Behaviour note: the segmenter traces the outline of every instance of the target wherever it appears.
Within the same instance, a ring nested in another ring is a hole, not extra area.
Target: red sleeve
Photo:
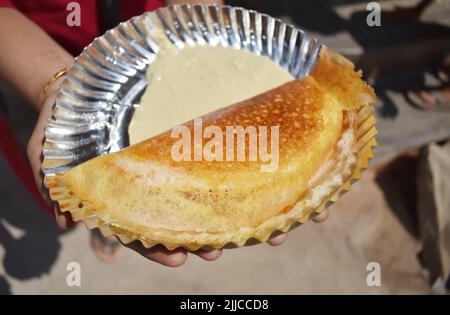
[[[0,0],[0,7],[4,7],[15,8],[15,5],[9,0]]]

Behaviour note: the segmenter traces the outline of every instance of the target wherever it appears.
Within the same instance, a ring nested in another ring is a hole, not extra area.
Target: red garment
[[[68,15],[71,11],[66,9],[68,3],[73,2],[69,0],[0,0],[0,7],[10,7],[18,10],[38,25],[74,56],[79,55],[84,47],[90,43],[96,37],[101,35],[98,19],[97,1],[93,0],[81,0],[73,1],[80,4],[81,16],[81,26],[68,26],[66,20]],[[53,214],[53,210],[48,207],[40,195],[35,185],[32,172],[30,166],[27,162],[14,139],[3,117],[0,115],[0,154],[4,155],[8,162],[22,182],[28,189],[39,204],[44,208]],[[139,15],[146,11],[154,10],[162,5],[162,0],[122,0],[121,17],[123,22],[134,16]]]
[[[98,3],[94,0],[79,0],[75,1],[67,0],[0,0],[0,7],[10,7],[15,8],[21,12],[37,24],[74,56],[80,54],[83,48],[89,44],[95,37],[102,35],[99,28],[98,17]],[[121,3],[121,18],[123,22],[134,16],[139,15],[146,11],[154,10],[162,5],[162,0],[123,0]],[[69,2],[77,2],[80,6],[81,26],[68,26],[66,22],[67,16],[72,11],[66,9]]]
[[[30,165],[24,156],[8,126],[6,121],[0,113],[0,153],[5,159],[26,188],[31,194],[40,207],[41,207],[53,215],[53,210],[49,207],[41,196],[36,186]]]

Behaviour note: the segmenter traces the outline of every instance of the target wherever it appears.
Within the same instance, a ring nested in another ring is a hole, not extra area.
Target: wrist
[[[40,93],[39,103],[39,107],[42,108],[43,105],[46,100],[49,96],[50,95],[56,93],[66,74],[67,70],[67,68],[62,68],[53,74],[46,82],[43,86]]]
[[[34,87],[35,90],[32,105],[39,111],[41,111],[43,103],[48,96],[58,90],[65,77],[65,73],[58,75],[63,69],[68,69],[72,65],[73,61],[73,57],[68,54],[61,56],[55,56],[54,60],[50,63],[48,60],[52,58],[45,58],[40,62],[36,62],[40,65],[39,69],[43,69],[38,71],[39,75],[35,82]],[[43,66],[47,64],[47,67]]]

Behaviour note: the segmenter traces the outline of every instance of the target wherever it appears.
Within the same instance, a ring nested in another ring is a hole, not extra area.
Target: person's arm
[[[73,57],[68,53],[39,27],[18,11],[10,8],[0,8],[0,79],[8,83],[32,105],[39,113],[39,117],[27,146],[27,153],[36,183],[43,197],[51,204],[48,193],[43,184],[43,175],[41,170],[44,135],[45,129],[51,116],[57,92],[63,77],[55,82],[49,90],[45,99],[41,101],[41,92],[44,86],[51,77],[62,68],[69,67],[73,61]],[[178,249],[170,251],[161,246],[156,246],[149,249],[145,248],[139,243],[132,243],[126,246],[136,251],[148,259],[164,265],[175,267],[182,265],[186,260],[188,252],[184,249]],[[74,225],[69,213],[63,213],[55,207],[55,215],[58,226],[64,229]],[[207,251],[201,250],[193,253],[206,260],[216,260],[221,254],[221,250]]]
[[[27,152],[37,185],[44,197],[48,200],[48,194],[43,185],[43,175],[41,171],[42,155],[42,150],[44,139],[44,132],[51,114],[61,79],[53,84],[44,101],[40,103],[41,91],[46,82],[59,70],[72,64],[74,58],[68,53],[35,24],[19,12],[13,9],[5,8],[0,8],[0,68],[0,79],[8,83],[37,109],[40,113],[39,118],[27,147]],[[160,245],[149,249],[144,248],[140,243],[132,243],[127,246],[135,250],[150,260],[169,266],[178,266],[184,263],[187,257],[187,251],[181,248],[173,251],[169,251]],[[69,214],[55,210],[58,225],[63,228],[70,226],[72,222]],[[215,260],[222,254],[220,250],[210,251],[198,250],[195,254],[206,260]],[[279,245],[285,240],[286,234],[281,234],[267,241],[272,245]],[[219,4],[224,1],[206,0],[208,1],[188,1],[192,3],[212,3]],[[323,212],[316,220],[322,220],[326,218],[327,212]],[[166,4],[181,2],[176,0],[166,0]],[[20,32],[15,31],[20,28]]]
[[[34,107],[40,111],[40,94],[43,86],[52,75],[62,68],[70,66],[73,60],[72,56],[46,33],[40,28],[17,10],[9,8],[0,8],[0,51],[0,79],[9,84],[20,94]]]
[[[41,90],[49,78],[59,70],[72,64],[73,58],[68,52],[57,43],[40,28],[17,10],[10,8],[0,8],[0,53],[0,79],[10,85],[25,99],[36,109],[42,113],[41,109],[42,105],[41,94]],[[52,112],[47,110],[48,115],[46,119],[41,119],[41,125],[37,125],[39,128],[39,133],[33,132],[31,140],[28,146],[28,154],[37,185],[44,197],[45,196],[40,169],[43,137],[43,130]],[[54,88],[48,92],[49,97],[53,94],[57,84],[54,84]]]

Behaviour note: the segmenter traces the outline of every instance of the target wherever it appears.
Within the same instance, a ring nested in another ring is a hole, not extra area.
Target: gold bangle
[[[48,95],[47,95],[50,88],[55,82],[57,80],[63,76],[67,73],[67,68],[63,68],[55,73],[46,83],[42,89],[41,96],[40,104],[42,106],[44,102]]]

